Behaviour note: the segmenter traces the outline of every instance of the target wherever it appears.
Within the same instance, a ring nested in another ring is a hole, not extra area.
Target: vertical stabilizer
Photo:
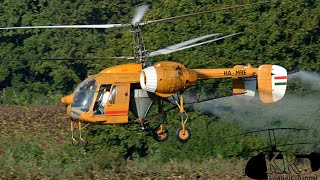
[[[286,69],[280,66],[276,65],[261,65],[258,70],[258,84],[259,94],[260,98],[263,103],[272,103],[277,101],[281,99],[284,95],[286,90],[287,82],[287,73]]]
[[[245,102],[249,101],[255,96],[256,90],[256,85],[257,81],[256,78],[233,78],[233,94],[241,94],[234,97],[238,101],[245,101]],[[252,67],[249,63],[248,66],[238,65],[237,65],[232,68],[236,69],[251,68],[253,68]]]

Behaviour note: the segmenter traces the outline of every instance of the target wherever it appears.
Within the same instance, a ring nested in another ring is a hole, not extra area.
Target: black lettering
[[[301,173],[295,165],[294,163],[296,162],[296,158],[295,155],[291,154],[283,154],[283,158],[284,170],[286,173],[291,173],[290,169],[292,169],[296,174],[300,174]]]
[[[237,70],[236,73],[236,75],[246,75],[246,70]]]
[[[278,157],[279,152],[275,152],[272,157],[273,158],[268,161],[266,161],[267,165],[267,172],[268,174],[272,173],[276,173],[279,174],[284,172],[276,162],[277,162],[276,159],[277,155]],[[269,156],[268,158],[270,158]]]
[[[224,76],[230,76],[231,75],[231,71],[224,71]]]

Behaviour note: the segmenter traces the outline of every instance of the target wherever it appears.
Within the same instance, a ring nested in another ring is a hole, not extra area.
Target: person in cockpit
[[[110,87],[111,89],[110,85],[106,85],[108,86],[101,86],[100,89],[99,94],[97,100],[96,106],[94,110],[95,112],[95,114],[104,114],[104,110],[105,106],[109,100],[109,103],[111,99],[110,94]]]

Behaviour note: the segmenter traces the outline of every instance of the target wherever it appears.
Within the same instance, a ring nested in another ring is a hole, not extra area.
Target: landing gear
[[[184,109],[184,103],[183,94],[181,93],[179,98],[180,102],[178,104],[177,100],[176,103],[178,106],[180,110],[180,114],[181,124],[178,129],[177,128],[176,135],[177,139],[181,142],[186,142],[190,139],[191,135],[190,129],[185,126],[185,125],[188,119],[188,115]]]
[[[160,116],[160,123],[155,129],[154,127],[153,133],[153,137],[156,141],[161,142],[163,142],[167,140],[169,136],[169,132],[168,131],[164,126],[164,124],[166,120],[166,116],[163,110],[163,104],[162,100],[158,99],[158,112]]]
[[[153,131],[153,137],[156,141],[161,142],[163,142],[167,140],[169,136],[169,132],[168,131],[164,126],[165,125],[161,124],[157,126]]]
[[[82,130],[86,128],[89,124],[87,124],[84,126],[82,126],[82,122],[81,121],[75,122],[76,121],[71,121],[71,125],[70,123],[71,129],[71,133],[72,137],[71,139],[72,141],[72,145],[77,146],[86,146],[88,143],[87,139],[83,138],[82,135]],[[79,134],[79,137],[76,137],[76,134]]]
[[[185,127],[184,128],[181,126],[179,126],[176,132],[176,136],[179,141],[182,142],[187,142],[191,136],[191,132],[190,132],[189,128]]]
[[[82,146],[86,146],[88,144],[88,140],[84,138],[80,138],[80,144],[78,145]]]
[[[186,127],[186,124],[188,120],[188,115],[185,110],[184,107],[184,101],[182,91],[179,96],[178,100],[174,100],[179,108],[180,112],[180,118],[181,122],[179,127],[176,132],[176,136],[179,141],[182,142],[186,142],[190,139],[191,135],[190,129]],[[152,134],[154,139],[159,142],[163,142],[167,140],[169,136],[169,132],[168,131],[164,126],[166,119],[166,115],[164,110],[163,112],[163,107],[162,100],[158,98],[158,113],[157,117],[158,115],[162,116],[159,119],[160,123],[157,127],[153,129]],[[136,121],[142,126],[142,130],[149,130],[148,125],[147,127],[146,122],[142,119]]]
[[[79,140],[78,140],[73,137],[72,138],[72,143],[71,141],[72,145],[77,146],[79,145]]]

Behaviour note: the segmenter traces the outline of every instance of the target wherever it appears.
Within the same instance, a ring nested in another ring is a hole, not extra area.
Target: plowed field
[[[28,106],[30,107],[22,106],[0,106],[0,131],[2,136],[8,136],[14,138],[17,136],[33,136],[50,137],[58,143],[64,143],[66,139],[70,129],[69,121],[65,119],[59,118],[65,116],[65,111],[64,107],[58,106]]]

